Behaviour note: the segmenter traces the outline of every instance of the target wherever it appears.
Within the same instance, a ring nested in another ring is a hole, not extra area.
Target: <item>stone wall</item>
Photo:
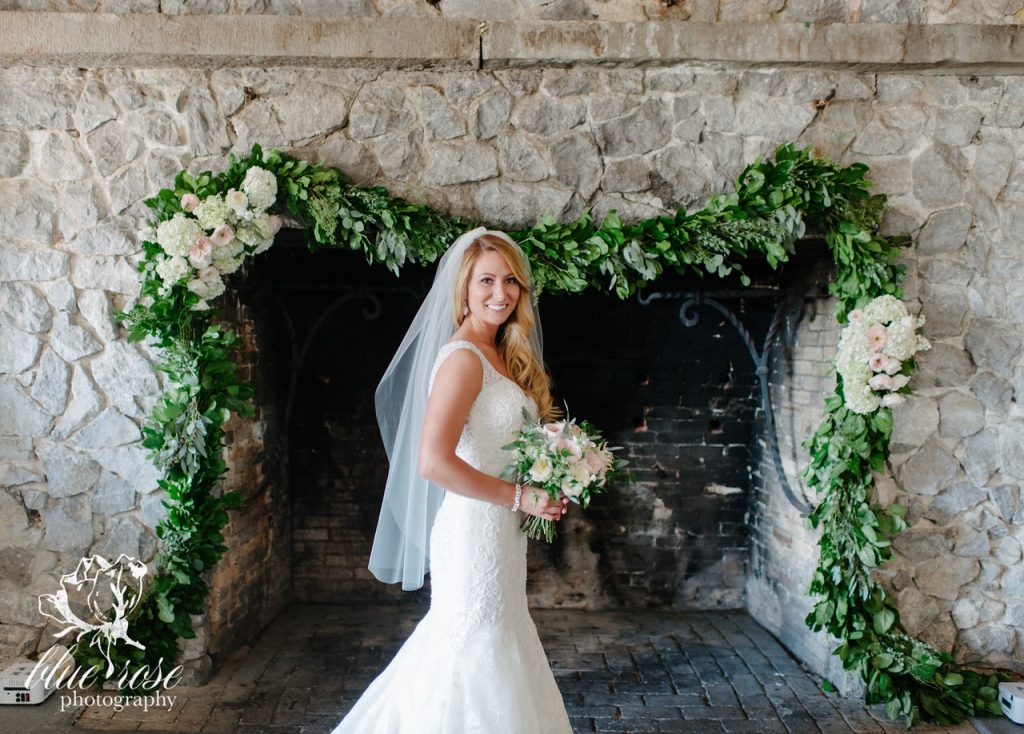
[[[585,20],[628,21],[669,20],[775,22],[925,23],[930,24],[961,23],[1016,24],[1024,23],[1024,6],[1011,0],[785,0],[0,0],[0,10],[21,10],[72,12],[195,14],[257,14],[360,17],[417,15],[488,20]]]
[[[792,140],[844,161],[868,162],[879,190],[892,196],[887,231],[912,233],[907,297],[927,318],[934,349],[922,357],[916,398],[898,412],[892,465],[896,481],[881,480],[883,498],[907,502],[913,529],[897,545],[899,559],[886,573],[909,627],[966,659],[1001,662],[1021,659],[1024,518],[1020,506],[1022,416],[1014,396],[1023,388],[1020,237],[1024,234],[1024,81],[1018,76],[858,72],[843,68],[733,69],[682,62],[667,68],[528,68],[457,72],[305,68],[140,69],[7,67],[0,73],[0,296],[0,644],[4,657],[49,645],[34,602],[87,552],[129,552],[151,561],[156,544],[150,530],[162,512],[155,474],[137,443],[142,420],[162,386],[147,346],[128,344],[110,316],[137,295],[137,229],[146,212],[141,200],[169,182],[178,168],[219,168],[228,154],[258,142],[339,166],[360,182],[377,182],[408,198],[491,223],[515,228],[546,214],[567,220],[590,206],[599,218],[614,207],[627,220],[694,205],[727,188],[746,162]],[[802,595],[816,547],[768,487],[750,517],[767,550],[754,553],[748,606],[772,627],[774,597]],[[811,397],[777,393],[779,401],[794,400],[793,444],[814,421]],[[807,365],[824,369],[831,325],[812,343],[810,323],[806,322]],[[800,654],[820,664],[825,643],[806,636]],[[768,546],[789,543],[785,562]]]

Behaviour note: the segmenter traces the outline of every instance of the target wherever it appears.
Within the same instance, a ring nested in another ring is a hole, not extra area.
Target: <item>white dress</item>
[[[525,586],[527,539],[519,526],[522,515],[498,505],[446,492],[430,534],[431,605],[429,610],[383,672],[371,684],[331,734],[572,734],[567,713],[527,606]],[[430,387],[443,360],[459,347],[474,351],[483,363],[483,385],[471,408],[455,454],[482,472],[498,477],[511,458],[503,448],[522,424],[522,407],[535,417],[538,406],[516,383],[500,374],[477,347],[468,341],[456,341],[442,346],[431,372]]]

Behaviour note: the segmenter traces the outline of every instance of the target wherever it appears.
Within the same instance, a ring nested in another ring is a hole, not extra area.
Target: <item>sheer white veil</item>
[[[476,239],[485,234],[498,236],[513,244],[520,255],[529,283],[534,320],[530,343],[539,364],[543,364],[542,337],[536,292],[528,259],[518,245],[505,233],[480,227],[460,236],[440,259],[432,285],[374,393],[378,423],[389,461],[389,471],[368,568],[378,580],[388,583],[401,582],[403,590],[419,589],[429,568],[429,537],[434,519],[444,495],[444,490],[422,478],[418,472],[418,456],[432,370],[440,349],[455,333],[452,308],[454,282],[465,251]]]

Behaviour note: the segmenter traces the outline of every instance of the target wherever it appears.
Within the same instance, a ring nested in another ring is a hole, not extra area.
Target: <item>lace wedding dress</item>
[[[572,729],[561,697],[528,609],[525,589],[527,537],[519,528],[521,516],[505,507],[446,492],[430,534],[431,607],[387,667],[373,682],[331,734],[571,734]],[[443,345],[432,369],[430,387],[443,360],[458,348],[475,351],[483,363],[483,385],[471,408],[455,454],[482,472],[498,476],[511,458],[501,447],[509,443],[522,421],[522,407],[536,417],[537,405],[515,382],[500,374],[478,348],[466,340]]]

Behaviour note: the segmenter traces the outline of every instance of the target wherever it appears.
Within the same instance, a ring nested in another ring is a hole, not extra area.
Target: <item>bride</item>
[[[378,421],[389,458],[389,474],[369,566],[379,580],[419,589],[428,570],[431,575],[431,607],[385,670],[370,685],[332,734],[572,734],[567,713],[528,610],[526,594],[526,536],[520,529],[520,512],[557,521],[566,511],[567,498],[552,502],[546,492],[497,478],[511,458],[505,447],[522,424],[524,407],[532,417],[556,418],[542,356],[541,330],[528,259],[508,235],[479,228],[460,236],[442,258],[432,287],[378,387],[376,397]]]

